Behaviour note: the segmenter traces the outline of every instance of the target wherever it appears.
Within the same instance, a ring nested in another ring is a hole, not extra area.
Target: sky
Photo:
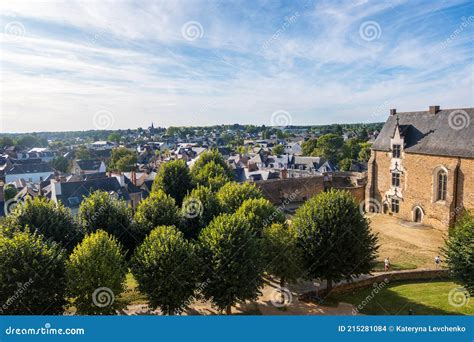
[[[473,107],[474,1],[362,1],[275,1],[200,1],[196,0],[140,1],[14,1],[0,2],[0,62],[1,76],[0,132],[67,131],[71,130],[145,128],[153,122],[156,127],[228,124],[287,125],[308,125],[386,121],[390,107],[402,111],[427,110],[429,105],[439,105],[443,108]]]

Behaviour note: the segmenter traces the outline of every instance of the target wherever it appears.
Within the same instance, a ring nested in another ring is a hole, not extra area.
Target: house
[[[70,208],[73,214],[77,214],[79,207],[83,200],[95,191],[104,191],[117,196],[120,199],[126,201],[130,206],[131,204],[130,196],[125,186],[122,186],[116,177],[103,177],[83,181],[67,182],[62,182],[55,180],[51,180],[49,198],[56,203],[62,202],[64,206]]]
[[[106,172],[106,166],[104,162],[98,159],[89,159],[87,160],[74,160],[73,163],[72,172],[75,174],[80,174],[101,173]]]
[[[368,164],[368,183],[366,189],[366,210],[379,212],[444,230],[455,223],[464,209],[474,210],[474,108],[442,110],[437,106],[430,106],[428,111],[397,113],[396,109],[390,110],[390,115],[372,147],[371,157]]]
[[[284,145],[284,153],[286,154],[301,155],[302,153],[302,147],[300,142],[289,142]]]
[[[4,170],[4,177],[5,183],[13,182],[18,179],[24,179],[29,182],[38,183],[46,179],[55,173],[52,168],[49,164],[40,162],[36,163],[23,163],[15,161],[12,165]]]
[[[95,150],[105,150],[114,148],[117,145],[113,143],[108,141],[96,141],[90,145],[91,148]]]

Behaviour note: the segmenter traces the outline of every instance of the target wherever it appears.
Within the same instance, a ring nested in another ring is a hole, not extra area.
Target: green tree
[[[358,158],[361,161],[368,162],[370,158],[371,154],[371,148],[372,144],[368,143],[360,143],[361,149],[359,153]]]
[[[205,165],[212,161],[216,164],[221,166],[224,171],[224,175],[229,179],[233,179],[233,173],[232,171],[223,157],[216,149],[211,150],[202,152],[191,169],[191,173],[193,177],[203,169]]]
[[[339,169],[342,171],[349,171],[352,163],[352,159],[350,158],[345,158],[340,161],[339,162]]]
[[[343,157],[346,158],[354,160],[358,159],[359,154],[361,150],[361,142],[359,139],[355,138],[350,138],[352,139],[349,139],[344,142],[343,151]]]
[[[333,162],[337,162],[341,154],[344,141],[340,135],[334,134],[325,134],[318,139],[317,143],[317,147],[312,153],[313,156],[319,156],[324,158]]]
[[[231,307],[239,301],[255,300],[258,296],[263,283],[262,241],[255,236],[246,222],[233,215],[224,214],[215,218],[207,227],[203,229],[199,237],[204,268],[205,285],[203,291],[205,298],[209,299],[219,310],[226,310],[226,314],[231,314]]]
[[[4,200],[7,201],[15,197],[18,193],[17,189],[12,184],[8,184],[3,188],[4,194]]]
[[[187,238],[196,238],[202,229],[210,223],[214,217],[218,216],[221,212],[219,201],[218,201],[214,192],[210,188],[198,185],[197,188],[193,189],[191,193],[185,197],[181,211],[183,217],[185,221],[182,230]]]
[[[110,161],[108,167],[110,170],[122,172],[126,172],[134,170],[136,167],[137,160],[137,156],[135,152],[128,149],[124,147],[113,148],[111,155]]]
[[[69,168],[69,162],[66,158],[62,156],[57,156],[59,157],[54,158],[51,163],[52,167],[56,170],[64,173],[68,172]]]
[[[262,237],[263,229],[273,223],[278,223],[283,224],[286,220],[285,215],[265,198],[254,198],[245,200],[239,208],[237,209],[236,214],[239,218],[248,222],[250,227],[258,237]]]
[[[38,232],[47,239],[51,239],[61,245],[68,250],[71,251],[77,243],[81,240],[84,235],[81,227],[75,221],[69,209],[63,206],[63,204],[50,201],[43,197],[37,197],[33,199],[27,197],[24,203],[15,207],[10,215],[6,219],[6,226],[13,229],[17,228],[21,230],[28,230]]]
[[[137,280],[139,290],[147,296],[151,308],[159,307],[164,314],[173,315],[181,312],[187,307],[195,292],[200,277],[198,256],[194,246],[184,238],[183,234],[173,226],[161,226],[154,229],[137,249],[132,260],[132,272]]]
[[[327,280],[327,289],[331,291],[333,281],[347,280],[362,274],[370,273],[374,266],[378,248],[376,235],[371,232],[368,221],[360,212],[357,204],[351,194],[346,191],[333,190],[316,195],[302,205],[295,214],[292,224],[297,233],[299,245],[303,248],[303,260],[308,279],[321,278]]]
[[[302,155],[307,156],[309,156],[313,155],[313,151],[316,149],[317,145],[317,139],[314,138],[307,141],[303,142],[302,147]]]
[[[229,182],[222,187],[217,193],[216,195],[221,207],[223,212],[230,213],[235,213],[238,208],[242,205],[245,200],[263,198],[263,195],[260,189],[253,184],[249,183],[245,183],[241,184],[234,182]]]
[[[263,231],[264,243],[265,268],[268,273],[280,279],[280,288],[284,289],[287,281],[293,282],[305,274],[302,269],[302,252],[297,243],[297,234],[293,227],[289,227],[285,224],[277,223],[273,223],[273,224],[265,227]],[[283,297],[281,301],[285,301]]]
[[[193,180],[194,184],[203,186],[208,187],[213,191],[217,191],[225,184],[233,180],[228,175],[225,169],[219,164],[218,165],[215,161],[211,161],[204,165],[200,170],[195,172],[193,176]]]
[[[65,297],[66,287],[64,257],[61,247],[53,242],[46,242],[41,235],[33,234],[27,231],[21,231],[17,229],[11,237],[0,233],[0,302],[4,306],[0,306],[0,314],[19,315],[59,315],[63,313],[66,302]]]
[[[181,218],[179,210],[174,199],[161,190],[151,193],[149,197],[140,202],[135,213],[134,220],[138,231],[140,232],[140,236],[143,238],[156,227],[161,226],[181,226]]]
[[[275,155],[280,155],[284,153],[284,145],[280,144],[279,144],[274,147],[273,146],[272,153]]]
[[[112,133],[108,136],[108,140],[114,142],[118,144],[119,143],[120,143],[121,138],[121,134],[118,133],[118,132],[114,132]]]
[[[140,242],[140,235],[136,232],[132,223],[132,212],[130,207],[125,202],[106,192],[102,191],[95,191],[89,197],[84,199],[80,206],[78,214],[78,219],[86,232],[91,233],[99,230],[103,230],[115,236],[127,250],[132,251],[138,242]]]
[[[153,191],[162,190],[175,199],[177,204],[180,205],[186,195],[192,188],[192,182],[188,166],[184,160],[174,160],[162,165],[154,180],[152,189]]]
[[[446,241],[446,245],[443,251],[446,257],[446,261],[452,276],[464,286],[468,290],[471,295],[474,294],[474,218],[471,212],[466,212],[463,216],[457,223],[454,228],[450,230],[449,238]]]
[[[82,146],[81,146],[75,151],[75,155],[76,159],[80,160],[84,160],[91,159],[92,157],[91,153],[86,147]]]
[[[68,287],[68,294],[73,300],[73,306],[75,306],[78,314],[89,315],[108,315],[115,314],[116,310],[120,307],[114,298],[123,292],[127,270],[123,253],[122,248],[116,239],[111,235],[100,229],[86,237],[74,250],[66,264],[66,271]]]

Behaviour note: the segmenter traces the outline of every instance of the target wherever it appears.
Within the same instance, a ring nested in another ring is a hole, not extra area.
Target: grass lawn
[[[117,301],[124,303],[127,305],[142,304],[147,302],[146,298],[143,294],[139,292],[137,286],[138,286],[137,282],[131,273],[129,272],[126,277],[125,291],[117,298]]]
[[[350,293],[332,295],[327,299],[329,303],[341,302],[350,303],[357,307],[365,300],[368,303],[361,309],[359,309],[360,313],[371,315],[407,315],[410,308],[415,315],[474,315],[474,299],[470,299],[465,305],[458,307],[451,305],[448,299],[450,290],[461,287],[452,281],[434,281],[432,282],[413,282],[393,283],[382,289],[376,294],[372,292],[373,288],[360,289]],[[372,299],[368,300],[368,295],[370,299],[371,292],[373,295]]]

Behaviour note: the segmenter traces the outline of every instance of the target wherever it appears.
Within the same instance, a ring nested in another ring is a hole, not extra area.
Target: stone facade
[[[440,229],[445,229],[453,224],[464,209],[474,210],[474,159],[406,153],[402,149],[400,161],[402,171],[400,175],[400,186],[397,194],[400,198],[399,213],[393,212],[390,201],[392,186],[392,170],[394,169],[392,152],[380,151],[373,151],[369,164],[368,184],[366,191],[366,210],[368,206],[379,207],[374,209],[389,215],[393,215],[409,221],[415,221],[417,207],[421,212],[421,223]],[[436,200],[437,182],[437,172],[440,168],[446,170],[447,174],[446,200]],[[371,203],[367,202],[371,199],[375,200]]]

